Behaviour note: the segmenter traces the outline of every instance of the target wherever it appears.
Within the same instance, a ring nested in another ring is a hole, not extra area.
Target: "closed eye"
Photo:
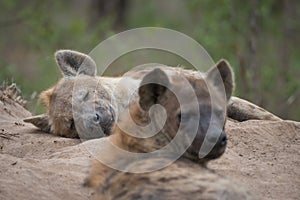
[[[190,118],[190,114],[186,113],[179,113],[177,117],[178,117],[178,121],[181,122],[187,122]]]
[[[71,131],[76,130],[74,120],[72,118],[70,126],[70,130],[73,130]]]
[[[225,118],[224,122],[222,131],[223,130],[224,131],[225,130],[226,120]]]

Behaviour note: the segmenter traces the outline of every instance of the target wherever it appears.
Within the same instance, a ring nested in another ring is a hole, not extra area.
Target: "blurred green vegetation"
[[[6,80],[16,82],[21,88],[26,99],[31,100],[29,106],[32,112],[43,112],[40,105],[36,104],[36,94],[45,89],[55,84],[61,77],[53,56],[54,52],[59,49],[71,49],[88,53],[101,41],[116,33],[133,28],[150,26],[170,28],[184,33],[195,39],[205,48],[215,61],[224,58],[228,60],[234,68],[236,76],[236,95],[244,98],[266,108],[284,118],[300,120],[300,22],[300,2],[296,0],[266,0],[262,1],[254,0],[247,1],[233,0],[221,0],[217,1],[201,0],[166,0],[162,1],[156,0],[147,1],[137,0],[95,0],[81,1],[77,0],[55,1],[26,0],[22,1],[12,0],[1,0],[0,5],[0,52],[0,81]],[[133,63],[124,61],[113,63],[120,66],[108,70],[107,75],[118,75],[129,69]],[[167,61],[163,64],[177,65],[170,56],[164,56]],[[185,64],[183,61],[177,64]]]

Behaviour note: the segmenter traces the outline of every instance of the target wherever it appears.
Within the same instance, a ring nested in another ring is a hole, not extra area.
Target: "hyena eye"
[[[177,116],[179,122],[187,122],[189,119],[189,115],[185,113],[181,113],[181,111]]]
[[[181,120],[181,111],[177,116],[178,121],[180,122]]]
[[[70,126],[70,130],[75,130],[76,129],[75,126],[74,120],[72,118]]]
[[[223,125],[223,130],[222,128],[223,132],[225,130],[226,120],[225,118]]]

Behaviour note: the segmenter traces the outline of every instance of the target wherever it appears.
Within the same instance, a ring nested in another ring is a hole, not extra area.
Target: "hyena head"
[[[112,103],[110,89],[100,77],[96,78],[96,64],[89,56],[75,51],[67,50],[60,50],[55,53],[55,59],[63,77],[55,86],[41,93],[40,98],[46,108],[46,113],[41,115],[31,117],[24,120],[25,122],[29,122],[46,132],[50,132],[56,135],[73,138],[95,138],[102,137],[109,133],[111,127],[114,121],[115,115]]]
[[[226,117],[226,111],[227,103],[231,96],[233,91],[233,73],[230,66],[226,61],[222,60],[214,66],[207,72],[196,77],[194,74],[181,74],[175,71],[164,71],[163,68],[157,68],[145,75],[141,82],[138,92],[139,97],[136,103],[130,107],[130,114],[133,120],[140,128],[131,129],[127,116],[123,117],[118,124],[115,131],[121,130],[126,133],[130,131],[137,132],[138,136],[143,136],[145,127],[154,122],[154,128],[148,129],[154,131],[156,126],[160,126],[161,122],[166,121],[157,134],[147,138],[133,137],[132,135],[124,134],[123,142],[129,140],[129,150],[147,152],[152,152],[164,147],[172,141],[179,132],[184,135],[175,142],[174,151],[184,148],[184,156],[192,160],[199,162],[203,162],[220,157],[224,153],[227,141],[226,135],[224,129]],[[201,146],[205,143],[204,141],[213,143],[210,150],[199,160],[199,154]],[[164,107],[165,119],[161,119],[161,107],[154,111],[153,106],[158,104]]]

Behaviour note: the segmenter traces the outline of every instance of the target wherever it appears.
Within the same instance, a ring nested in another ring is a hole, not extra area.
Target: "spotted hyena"
[[[140,84],[137,101],[130,106],[129,111],[131,118],[139,128],[134,127],[127,114],[123,113],[118,123],[114,127],[113,134],[107,138],[113,144],[129,152],[142,153],[148,153],[157,151],[169,144],[175,137],[181,126],[183,137],[175,142],[169,151],[164,154],[140,160],[133,160],[120,156],[113,151],[107,150],[105,156],[111,158],[110,163],[118,162],[124,166],[125,171],[131,168],[140,170],[151,171],[152,167],[169,160],[174,152],[183,149],[184,153],[179,159],[167,167],[160,170],[147,173],[130,173],[116,171],[97,161],[93,166],[91,172],[84,184],[97,189],[97,199],[250,199],[249,194],[239,186],[233,184],[225,178],[218,175],[203,166],[210,160],[218,158],[224,153],[226,145],[226,135],[224,130],[226,111],[226,105],[233,91],[232,71],[227,62],[222,61],[215,66],[202,78],[196,78],[192,76],[184,76],[195,94],[195,98],[192,98],[187,86],[178,73],[156,68],[145,75]],[[146,133],[143,128],[151,124],[155,127],[160,125],[160,114],[151,111],[153,105],[161,105],[166,111],[166,122],[158,133],[151,137],[143,138]],[[212,150],[205,157],[199,158],[199,151],[206,134],[219,135]],[[196,134],[190,146],[186,146],[194,130],[190,128],[197,124]],[[219,80],[225,87],[225,97],[219,84]],[[195,117],[198,109],[200,110],[200,118]],[[129,134],[123,130],[133,130]],[[180,95],[184,101],[179,102]],[[212,124],[211,132],[207,132]],[[222,79],[218,80],[219,72]],[[141,137],[132,136],[133,132],[136,135]],[[215,98],[213,103],[211,97]]]
[[[135,88],[138,83],[136,80],[123,80],[122,85],[120,83],[121,77],[102,77],[96,76],[96,65],[93,59],[86,55],[79,52],[68,50],[60,50],[55,53],[55,59],[63,77],[56,85],[45,91],[40,94],[40,99],[46,107],[46,113],[41,115],[30,117],[24,120],[33,124],[45,132],[50,132],[56,135],[73,138],[81,137],[82,138],[99,138],[108,135],[117,115],[117,108],[121,109],[128,104],[122,101],[127,95],[131,94],[131,90]],[[79,132],[84,134],[79,134]]]
[[[44,131],[54,133],[55,135],[74,138],[78,137],[85,138],[93,138],[102,137],[110,134],[111,127],[113,126],[119,113],[126,109],[130,103],[130,95],[132,101],[136,96],[135,91],[144,75],[149,72],[152,68],[148,68],[140,70],[127,72],[121,77],[102,77],[96,76],[96,65],[93,59],[82,53],[70,50],[60,50],[55,53],[55,59],[63,77],[55,86],[41,93],[40,98],[46,107],[47,113],[40,115],[31,117],[24,120],[33,124]],[[230,100],[228,112],[230,117],[236,120],[241,121],[252,119],[280,120],[280,119],[264,110],[244,100],[235,97]],[[164,66],[164,70],[170,73],[176,72],[188,77],[201,78],[202,74],[196,71]]]

